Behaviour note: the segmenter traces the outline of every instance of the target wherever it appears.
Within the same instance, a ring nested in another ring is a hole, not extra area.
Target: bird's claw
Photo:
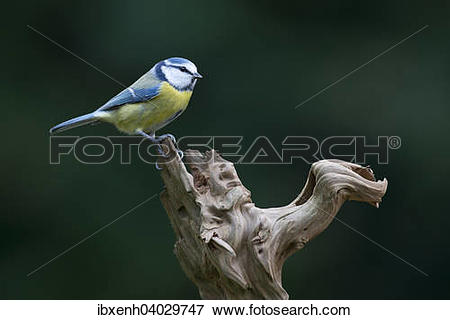
[[[164,152],[163,148],[161,148],[161,145],[158,145],[158,150],[161,156],[161,157],[166,158],[170,157],[169,156],[169,152],[167,153]],[[180,158],[181,159],[185,158],[184,157],[184,152],[181,150],[176,148],[176,152]]]
[[[165,153],[163,149],[162,144],[157,144],[158,151],[162,157],[167,158],[169,157],[169,153]]]
[[[183,159],[184,155],[183,151],[177,148],[177,141],[174,135],[173,135],[169,133],[168,134],[164,134],[160,136],[156,137],[155,136],[155,141],[157,141],[157,143],[161,143],[164,139],[169,138],[171,139],[176,149],[177,154],[179,155],[180,159]],[[167,158],[168,156],[168,154],[166,154],[163,152],[161,147],[158,148],[158,149],[163,157]]]
[[[138,131],[139,135],[140,134],[151,141],[152,141],[152,143],[157,145],[157,149],[160,154],[160,156],[164,158],[168,158],[169,157],[169,152],[165,153],[163,149],[163,144],[161,143],[164,139],[169,138],[171,139],[175,147],[177,153],[181,160],[185,156],[183,151],[177,148],[177,144],[175,136],[169,133],[170,134],[164,134],[160,136],[157,137],[152,134],[152,135],[146,133],[142,131]],[[158,164],[156,161],[155,166],[157,170],[162,170],[162,169]]]
[[[175,136],[169,133],[168,134],[164,134],[155,138],[156,141],[161,142],[165,139],[169,137],[176,146],[176,140]]]

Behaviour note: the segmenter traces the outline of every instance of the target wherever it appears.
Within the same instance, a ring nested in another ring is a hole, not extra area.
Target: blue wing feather
[[[160,89],[160,85],[148,88],[138,88],[134,89],[131,87],[124,90],[117,95],[111,99],[101,107],[97,110],[102,111],[106,111],[116,109],[122,105],[127,104],[138,103],[150,100],[158,96]]]

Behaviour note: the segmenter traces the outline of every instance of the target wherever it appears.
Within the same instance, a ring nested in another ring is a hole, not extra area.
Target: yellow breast
[[[104,120],[112,123],[121,131],[132,134],[139,130],[150,132],[154,132],[168,124],[186,109],[193,91],[179,91],[166,82],[163,82],[160,89],[158,96],[151,100],[142,103],[128,104],[122,106],[116,110],[111,112]]]

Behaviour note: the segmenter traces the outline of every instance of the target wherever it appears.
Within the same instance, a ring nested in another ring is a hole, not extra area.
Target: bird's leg
[[[150,134],[148,134],[141,130],[140,130],[136,132],[141,135],[147,139],[149,139],[152,143],[157,145],[157,148],[160,154],[164,157],[168,157],[168,156],[163,150],[160,143],[163,140],[156,138],[154,133]],[[157,161],[155,164],[155,166],[157,170],[161,170],[160,166],[159,168]]]
[[[150,134],[148,134],[141,130],[140,130],[136,132],[153,142],[153,144],[156,144],[159,152],[163,157],[167,157],[167,155],[163,150],[160,143],[163,140],[159,138],[161,137],[155,137],[155,135],[154,133]]]
[[[140,135],[141,135],[150,140],[154,143],[157,143],[155,136],[155,134],[154,133],[150,134],[148,134],[141,130],[139,130],[135,132],[139,134]]]

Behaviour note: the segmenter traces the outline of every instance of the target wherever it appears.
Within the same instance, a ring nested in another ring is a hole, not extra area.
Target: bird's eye
[[[188,72],[187,68],[183,66],[179,68],[182,72]]]

